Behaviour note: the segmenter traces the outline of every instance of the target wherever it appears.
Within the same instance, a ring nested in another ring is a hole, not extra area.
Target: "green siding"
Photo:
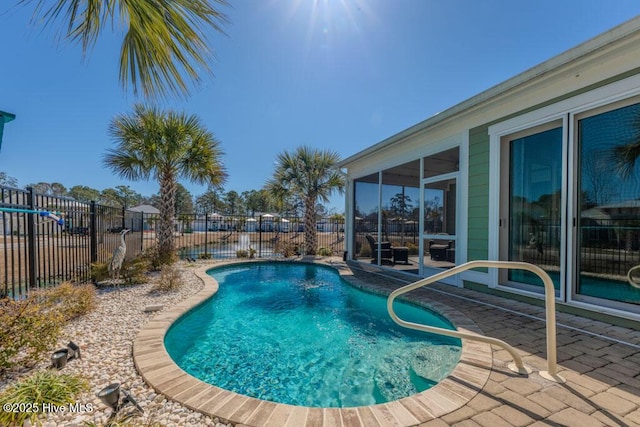
[[[468,222],[468,260],[488,259],[488,215],[489,193],[489,144],[488,125],[483,127],[469,130],[469,179]]]

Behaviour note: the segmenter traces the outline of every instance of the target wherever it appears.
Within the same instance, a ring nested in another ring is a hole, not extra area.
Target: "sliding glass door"
[[[500,260],[528,262],[542,267],[553,279],[556,289],[560,289],[561,276],[560,271],[561,259],[563,252],[561,247],[562,237],[561,225],[563,212],[562,201],[563,168],[562,163],[563,137],[561,123],[552,124],[503,138],[502,145],[502,169],[503,173],[500,210]],[[542,282],[535,274],[519,270],[503,270],[500,274],[499,284],[542,293]]]

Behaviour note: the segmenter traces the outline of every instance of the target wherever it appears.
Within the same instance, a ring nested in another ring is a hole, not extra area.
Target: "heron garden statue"
[[[119,287],[120,271],[125,258],[126,252],[125,234],[129,232],[129,229],[123,229],[120,233],[120,245],[114,250],[112,258],[108,266],[109,273],[111,274],[112,280],[115,285]]]

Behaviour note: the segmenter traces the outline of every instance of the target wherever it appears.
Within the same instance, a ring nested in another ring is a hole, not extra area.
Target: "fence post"
[[[36,287],[36,280],[38,272],[37,269],[38,264],[37,261],[36,239],[37,239],[35,223],[36,218],[34,213],[28,213],[25,218],[27,223],[27,236],[28,258],[28,269],[29,279],[28,277],[29,288],[32,288]],[[35,201],[35,192],[33,187],[27,187],[27,203],[30,210],[35,210],[36,206]]]
[[[144,250],[144,231],[145,233],[144,211],[141,211],[141,220],[140,224],[141,236],[141,244],[140,248],[141,254]]]
[[[122,210],[121,219],[122,217],[121,225],[122,229],[125,229],[126,227],[126,217],[125,219],[126,210],[124,206],[123,205]]]
[[[259,219],[258,231],[259,233],[259,240],[258,257],[261,257],[262,243],[262,214],[260,214]]]
[[[97,256],[97,235],[98,237],[97,228],[97,220],[96,205],[95,201],[91,201],[90,204],[90,257],[91,263],[96,263],[98,259]]]
[[[204,253],[207,254],[208,254],[208,214],[206,213],[204,214],[205,218],[205,240],[204,249],[205,249]]]

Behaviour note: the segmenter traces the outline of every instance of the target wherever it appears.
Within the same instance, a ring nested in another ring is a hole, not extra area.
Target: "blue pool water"
[[[343,281],[334,269],[315,265],[276,262],[242,264],[213,269],[209,272],[220,284],[219,291],[209,300],[180,318],[170,329],[165,338],[165,346],[176,363],[188,373],[208,383],[245,395],[276,402],[315,407],[349,407],[387,402],[411,395],[429,388],[447,376],[458,362],[461,351],[460,340],[423,333],[399,327],[390,319],[386,309],[386,298],[358,290]],[[450,322],[430,311],[413,305],[397,302],[395,308],[401,318],[452,329]]]

